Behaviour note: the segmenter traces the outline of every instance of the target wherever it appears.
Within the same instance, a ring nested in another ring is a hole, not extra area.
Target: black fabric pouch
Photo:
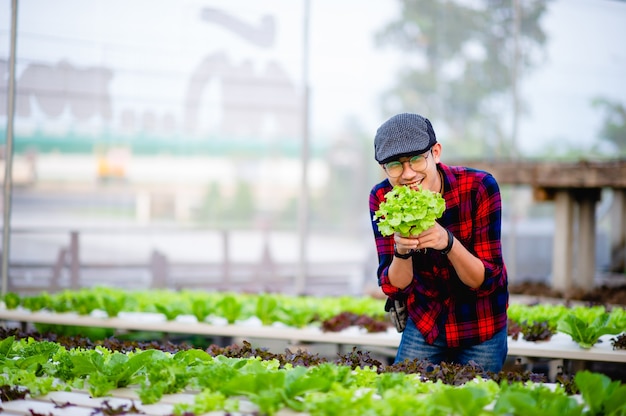
[[[406,326],[408,318],[408,313],[407,308],[406,299],[396,300],[398,299],[387,298],[385,306],[385,311],[388,313],[391,320],[394,325],[399,333],[403,332]]]

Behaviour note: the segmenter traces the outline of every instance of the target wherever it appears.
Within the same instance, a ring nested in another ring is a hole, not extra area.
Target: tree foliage
[[[383,110],[390,114],[407,111],[412,111],[427,115],[438,122],[438,131],[446,131],[446,137],[454,143],[477,144],[496,148],[507,142],[503,107],[510,106],[513,80],[518,79],[543,60],[543,46],[547,38],[540,24],[549,0],[519,1],[517,9],[513,0],[479,0],[471,2],[456,0],[400,0],[401,8],[400,17],[383,28],[376,36],[379,45],[390,45],[406,53],[405,67],[399,72],[396,84],[383,98]]]
[[[626,107],[621,103],[615,102],[602,98],[593,99],[593,106],[602,110],[604,110],[604,119],[600,134],[601,139],[613,145],[621,156],[626,156]]]

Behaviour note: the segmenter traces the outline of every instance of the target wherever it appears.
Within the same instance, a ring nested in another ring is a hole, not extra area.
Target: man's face
[[[383,168],[390,182],[393,186],[400,185],[405,185],[417,189],[420,184],[423,189],[428,189],[434,192],[440,192],[441,184],[436,165],[439,161],[441,146],[437,142],[431,149],[419,155],[408,157],[403,157],[385,164],[381,165]]]

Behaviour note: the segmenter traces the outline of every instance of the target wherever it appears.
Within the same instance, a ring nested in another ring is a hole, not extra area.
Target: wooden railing
[[[613,204],[610,228],[610,271],[616,273],[626,273],[626,159],[621,160],[564,162],[519,160],[497,161],[479,160],[453,161],[451,165],[469,166],[489,172],[497,179],[500,185],[520,185],[532,187],[535,201],[553,201],[555,205],[555,231],[553,243],[552,285],[556,289],[564,291],[577,287],[588,290],[594,287],[596,234],[595,207],[601,196],[602,189],[611,188],[613,195]]]
[[[81,259],[81,236],[88,234],[101,234],[117,232],[129,235],[140,233],[177,233],[188,230],[167,227],[161,228],[125,228],[118,230],[92,228],[72,230],[48,227],[44,228],[24,228],[12,230],[12,234],[48,234],[53,233],[68,236],[67,243],[61,246],[54,262],[36,261],[10,261],[9,267],[8,290],[23,293],[30,293],[44,290],[54,292],[67,288],[74,289],[102,284],[138,288],[169,288],[173,289],[194,288],[258,292],[262,291],[273,292],[279,291],[288,293],[295,290],[294,281],[300,266],[296,261],[290,262],[273,260],[266,240],[260,259],[245,261],[234,261],[229,254],[230,231],[218,230],[221,237],[221,259],[210,261],[174,261],[161,251],[154,249],[145,261],[88,262]],[[365,265],[361,262],[353,260],[340,261],[317,261],[306,264],[305,294],[354,294],[361,286]],[[89,276],[107,274],[106,279]]]
[[[454,165],[468,166],[487,171],[493,174],[500,184],[511,185],[526,185],[534,188],[551,189],[588,189],[603,188],[626,189],[626,159],[620,160],[598,161],[587,161],[583,160],[574,162],[539,161],[517,160],[505,160],[491,161],[483,159],[481,160],[458,160],[449,164]]]

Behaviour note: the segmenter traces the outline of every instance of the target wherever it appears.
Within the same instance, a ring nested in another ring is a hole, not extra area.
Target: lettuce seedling
[[[226,318],[229,324],[233,324],[241,317],[243,308],[243,298],[234,294],[227,294],[217,303],[216,307],[217,315]]]
[[[605,312],[598,316],[592,321],[587,321],[578,317],[574,314],[567,315],[562,320],[558,322],[557,331],[570,335],[575,342],[581,347],[585,349],[589,349],[599,341],[601,336],[609,334],[613,335],[621,333],[622,329],[613,326],[609,324],[610,314]]]
[[[385,201],[380,204],[379,208],[375,213],[375,219],[378,219],[378,229],[383,236],[389,236],[398,231],[402,236],[407,237],[411,235],[417,235],[434,225],[436,219],[440,218],[445,209],[445,201],[440,194],[420,187],[416,190],[406,186],[396,186],[385,195]]]
[[[14,292],[8,292],[4,297],[4,301],[5,305],[8,310],[13,310],[20,306],[21,300],[21,299],[20,295]]]

